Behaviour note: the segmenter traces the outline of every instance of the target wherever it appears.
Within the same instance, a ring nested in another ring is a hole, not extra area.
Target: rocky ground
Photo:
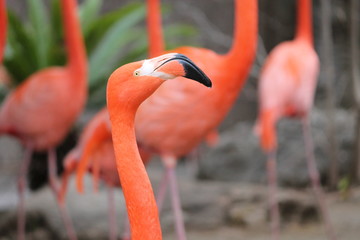
[[[245,239],[269,239],[269,234],[266,205],[266,187],[262,185],[246,184],[241,184],[234,182],[206,181],[200,181],[193,178],[186,165],[180,165],[178,172],[185,219],[189,239],[199,240],[206,239],[220,240]],[[299,191],[288,189],[281,189],[279,196],[283,222],[282,227],[282,239],[300,240],[305,239],[319,240],[326,239],[317,211],[316,203],[310,190]],[[80,239],[107,239],[107,209],[106,188],[102,188],[98,193],[92,193],[91,178],[87,177],[86,193],[82,195],[77,194],[72,180],[68,197],[68,206]],[[29,193],[27,197],[28,223],[28,239],[66,239],[63,227],[50,189],[46,187],[34,193]],[[358,240],[360,235],[360,188],[355,188],[346,195],[338,193],[330,193],[326,194],[331,216],[340,240]],[[0,240],[15,239],[15,228],[16,218],[15,205],[16,201],[12,201],[6,209],[2,209],[0,215]],[[169,201],[167,201],[161,215],[164,239],[176,239],[173,230],[172,217]],[[149,172],[156,189],[161,175],[161,167],[159,161],[153,161],[149,167]],[[124,201],[119,190],[116,196],[118,219],[118,229],[122,229],[122,225],[124,213]],[[14,194],[8,191],[9,199]]]
[[[200,240],[205,239],[223,240],[242,239],[253,239],[258,240],[270,238],[267,209],[267,194],[264,156],[258,146],[258,140],[252,132],[254,123],[244,121],[237,124],[229,125],[221,132],[219,144],[211,149],[200,149],[202,153],[198,166],[182,162],[177,169],[188,239]],[[306,239],[321,240],[326,238],[317,210],[316,202],[311,190],[304,188],[308,183],[300,124],[293,120],[284,120],[279,125],[279,145],[278,160],[279,184],[288,188],[281,188],[279,197],[282,219],[282,239],[297,240]],[[71,182],[67,202],[79,238],[84,240],[107,239],[108,230],[107,215],[107,189],[103,186],[98,193],[93,193],[91,181],[91,177],[87,177],[85,194],[79,195],[75,190],[73,178]],[[15,139],[1,137],[0,145],[0,240],[15,239],[16,223],[16,178],[22,156],[22,148]],[[66,239],[66,235],[53,197],[48,187],[44,187],[37,191],[27,193],[27,239]],[[360,236],[360,188],[356,187],[347,193],[334,192],[326,194],[331,216],[340,240],[358,240]],[[353,115],[345,111],[337,111],[335,120],[337,128],[342,172],[348,168],[353,139]],[[326,120],[324,113],[315,109],[312,114],[312,124],[315,143],[315,153],[320,171],[325,179],[329,160],[326,150],[327,140],[323,130]],[[175,239],[169,195],[161,215],[164,239]],[[122,231],[125,212],[123,195],[119,189],[116,194],[118,229]],[[153,160],[148,168],[155,190],[160,179],[162,167],[159,160]],[[295,186],[303,190],[294,190]]]

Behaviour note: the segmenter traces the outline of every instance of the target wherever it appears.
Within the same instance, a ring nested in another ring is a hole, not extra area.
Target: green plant
[[[99,106],[105,104],[105,92],[107,79],[111,72],[120,65],[146,57],[147,49],[147,34],[143,23],[145,16],[145,7],[143,3],[136,2],[128,4],[111,12],[101,15],[100,10],[103,0],[86,0],[79,7],[79,16],[87,51],[89,68],[89,99],[88,106]],[[53,0],[48,11],[43,1],[35,0],[27,0],[29,21],[23,20],[11,10],[8,11],[9,21],[7,47],[4,60],[4,64],[12,77],[13,85],[19,84],[31,74],[45,67],[65,64],[66,56],[63,40],[62,21],[59,0]],[[182,24],[173,24],[164,29],[170,47],[176,47],[176,39],[192,39],[196,32],[192,27]],[[167,7],[165,12],[169,12]]]
[[[349,195],[350,187],[350,178],[347,176],[343,176],[345,177],[341,178],[337,185],[338,190],[340,194],[340,195],[343,199],[347,199]]]

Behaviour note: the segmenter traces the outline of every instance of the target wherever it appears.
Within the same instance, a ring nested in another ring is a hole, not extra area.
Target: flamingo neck
[[[165,49],[162,29],[161,18],[161,11],[160,0],[147,0],[147,25],[148,33],[149,53],[149,57],[152,58],[157,56],[163,53]]]
[[[2,63],[4,53],[5,49],[6,40],[7,24],[7,17],[6,8],[6,4],[5,0],[0,0],[0,63]]]
[[[151,184],[143,163],[141,159],[137,145],[134,126],[135,114],[140,103],[132,104],[119,97],[119,93],[125,91],[123,85],[119,84],[112,78],[113,74],[108,81],[107,94],[107,103],[112,129],[112,136],[117,168],[124,195],[131,228],[131,235],[133,240],[161,240],[162,238],[157,206]]]
[[[68,65],[70,69],[76,73],[79,79],[86,81],[87,67],[86,53],[83,40],[79,21],[77,15],[77,6],[75,0],[62,0],[63,26],[64,24],[65,41],[67,49],[68,57]]]
[[[257,0],[235,0],[235,9],[234,18],[235,16],[234,25],[234,32],[233,43],[231,48],[227,55],[228,59],[238,62],[242,59],[246,59],[256,51],[257,42],[258,24],[258,16],[257,12],[258,8]]]
[[[96,118],[100,115],[97,115],[95,120],[94,120],[87,126],[85,134],[86,134],[80,143],[80,148],[82,152],[80,159],[78,162],[77,173],[77,185],[79,192],[83,192],[83,178],[87,170],[90,163],[91,157],[94,153],[94,152],[98,146],[111,136],[107,127],[107,123]]]
[[[295,39],[304,40],[311,44],[312,45],[313,44],[312,29],[312,0],[298,0],[297,2],[298,6],[297,21],[297,28],[296,32]]]

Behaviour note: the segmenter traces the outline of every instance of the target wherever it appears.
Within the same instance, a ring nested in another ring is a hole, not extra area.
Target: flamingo
[[[115,152],[117,169],[122,186],[126,203],[131,229],[132,240],[162,239],[157,207],[155,201],[152,188],[144,166],[142,162],[136,142],[135,129],[135,115],[140,104],[154,92],[160,85],[166,81],[180,76],[192,79],[199,82],[208,87],[211,87],[212,83],[204,73],[188,58],[182,54],[174,53],[169,53],[158,57],[125,65],[119,68],[112,73],[109,79],[107,87],[107,105],[112,126],[112,136]]]
[[[9,134],[18,138],[25,147],[24,159],[21,166],[18,182],[19,199],[18,216],[18,239],[24,239],[25,218],[24,215],[24,192],[26,184],[26,176],[30,164],[33,151],[42,151],[47,150],[48,154],[48,162],[49,180],[51,188],[55,195],[57,193],[55,148],[63,139],[82,110],[86,100],[87,94],[87,71],[86,54],[79,24],[76,14],[76,0],[61,0],[66,45],[68,56],[68,64],[64,67],[53,67],[42,70],[33,74],[7,96],[0,110],[0,134]],[[77,239],[69,217],[64,206],[59,205],[60,212],[65,224],[68,234],[71,239]]]
[[[5,47],[6,42],[7,22],[6,3],[6,1],[4,0],[0,0],[0,62],[1,64],[3,59]]]
[[[160,155],[165,166],[165,170],[157,197],[159,209],[162,205],[168,182],[170,186],[172,203],[175,219],[175,226],[178,239],[186,239],[184,225],[174,169],[178,158],[189,154],[196,148],[204,138],[210,136],[225,117],[233,105],[246,79],[255,55],[257,38],[257,0],[235,0],[235,9],[234,40],[231,48],[227,54],[223,55],[218,54],[208,49],[191,47],[182,47],[171,50],[189,56],[212,79],[214,88],[210,89],[202,88],[192,82],[184,81],[180,78],[165,83],[152,95],[140,105],[135,121],[136,138],[139,144],[147,151]],[[164,46],[160,20],[159,0],[148,0],[148,25],[150,53],[151,57],[164,52]]]
[[[0,63],[2,63],[4,55],[6,42],[7,32],[7,18],[6,5],[6,1],[4,0],[0,0]],[[0,65],[0,85],[2,85],[3,84],[6,88],[10,86],[10,80],[8,75],[4,67]]]
[[[94,188],[97,189],[98,185],[98,179],[100,178],[104,181],[108,188],[109,218],[109,239],[114,240],[117,234],[116,229],[116,221],[114,197],[114,187],[120,188],[121,184],[117,172],[114,152],[111,131],[111,126],[107,109],[105,106],[90,121],[84,129],[80,137],[80,139],[76,147],[68,153],[64,161],[64,171],[62,177],[62,181],[61,190],[59,194],[59,201],[63,204],[67,188],[68,178],[77,169],[81,179],[82,179],[86,169],[93,174],[94,182]],[[140,154],[145,166],[150,158],[146,154],[146,153],[140,153]],[[83,192],[83,184],[81,181],[81,187],[80,192]],[[127,233],[123,235],[127,237]],[[88,167],[89,164],[92,167]]]
[[[307,159],[307,164],[314,192],[317,198],[322,216],[323,216],[327,233],[329,239],[337,239],[332,228],[319,181],[319,174],[316,167],[313,150],[313,142],[310,131],[309,116],[313,102],[314,95],[319,69],[319,59],[314,49],[312,29],[312,0],[298,0],[298,24],[295,39],[280,44],[273,49],[266,60],[262,69],[259,80],[259,95],[260,103],[259,114],[256,127],[256,131],[258,132],[263,150],[267,153],[267,167],[269,186],[269,201],[270,207],[272,235],[273,239],[278,239],[280,219],[278,205],[275,197],[276,191],[276,148],[277,150],[275,125],[278,120],[283,117],[295,117],[301,119],[303,130]]]

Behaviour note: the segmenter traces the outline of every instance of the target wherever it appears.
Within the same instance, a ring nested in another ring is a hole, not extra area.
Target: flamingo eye
[[[134,76],[140,76],[140,70],[135,70],[134,72]]]

